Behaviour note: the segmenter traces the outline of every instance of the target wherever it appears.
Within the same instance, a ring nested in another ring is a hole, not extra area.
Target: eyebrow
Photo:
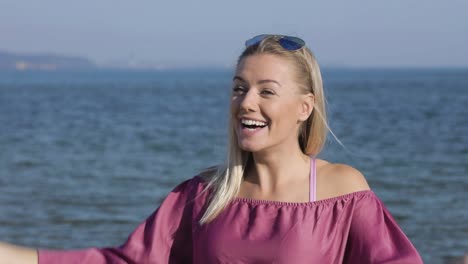
[[[256,83],[259,84],[267,83],[271,82],[275,83],[279,86],[281,87],[281,84],[278,82],[274,80],[268,79],[263,79],[265,80],[260,80]],[[246,82],[242,77],[238,76],[234,76],[233,79],[233,81],[238,80],[244,82]]]

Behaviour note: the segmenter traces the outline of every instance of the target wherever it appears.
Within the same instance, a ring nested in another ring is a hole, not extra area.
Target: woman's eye
[[[246,89],[242,86],[234,86],[233,89],[234,92],[244,92],[245,90]]]
[[[273,95],[275,93],[273,91],[264,89],[264,90],[261,91],[261,94],[269,95]]]

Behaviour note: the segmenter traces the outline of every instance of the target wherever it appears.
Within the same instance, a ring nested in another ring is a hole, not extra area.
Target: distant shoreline
[[[236,66],[216,65],[197,65],[189,66],[155,67],[148,65],[100,65],[85,57],[53,54],[24,54],[0,50],[0,71],[40,71],[49,72],[69,70],[81,70],[79,71],[98,70],[148,72],[199,71],[233,71]],[[322,71],[358,72],[367,71],[374,71],[378,72],[389,71],[410,71],[410,72],[431,70],[438,71],[464,71],[468,70],[468,66],[376,66],[364,66],[342,65],[332,65],[322,65]]]
[[[95,63],[88,59],[83,57],[46,54],[22,54],[0,51],[0,70],[29,71],[29,70],[40,71],[72,70],[88,70],[94,69],[97,67]]]

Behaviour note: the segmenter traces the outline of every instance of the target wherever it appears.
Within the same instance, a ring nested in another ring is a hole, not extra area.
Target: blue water
[[[223,70],[187,70],[154,72],[132,71],[58,72],[2,72],[0,78],[0,240],[34,247],[49,248],[75,248],[120,245],[135,227],[148,216],[175,185],[194,175],[203,168],[223,161],[231,72]],[[324,78],[331,128],[346,147],[340,146],[331,136],[321,157],[332,162],[347,163],[361,170],[423,257],[426,263],[444,263],[468,251],[468,69],[390,69],[374,70],[324,69]]]

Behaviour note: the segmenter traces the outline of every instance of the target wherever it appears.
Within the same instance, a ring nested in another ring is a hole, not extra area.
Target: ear
[[[306,121],[312,113],[313,110],[315,105],[315,96],[311,93],[307,93],[309,94],[303,95],[301,104],[299,110],[299,121]]]

